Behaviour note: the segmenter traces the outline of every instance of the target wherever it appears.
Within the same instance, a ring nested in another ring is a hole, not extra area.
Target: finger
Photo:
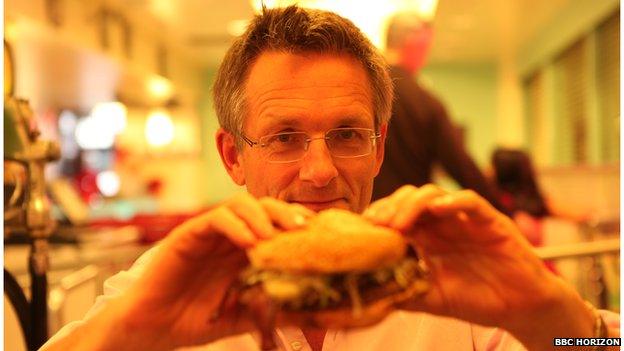
[[[505,216],[499,212],[490,204],[484,199],[471,190],[463,190],[454,193],[450,193],[435,199],[429,204],[428,208],[434,215],[443,216],[455,215],[464,212],[473,220],[490,221],[500,216]]]
[[[370,219],[376,224],[381,225],[389,225],[399,210],[399,204],[407,197],[418,189],[417,187],[411,185],[407,185],[401,187],[388,197],[379,201],[375,208],[369,212]]]
[[[428,206],[432,200],[445,194],[445,191],[434,185],[428,184],[424,186],[404,197],[398,205],[401,210],[400,212],[399,210],[392,220],[389,226],[403,232],[409,230],[420,217],[423,212],[426,211]]]
[[[211,211],[194,218],[175,228],[172,232],[165,240],[164,246],[168,248],[161,250],[170,254],[175,252],[177,257],[182,257],[186,259],[205,259],[206,255],[222,249],[232,249],[221,245],[226,242],[230,243],[234,246],[244,248],[250,247],[256,244],[257,240],[245,222],[235,215],[227,207],[220,207]]]
[[[248,226],[256,237],[266,239],[273,236],[275,231],[270,217],[264,208],[257,199],[250,195],[246,194],[243,194],[236,197],[229,202],[227,206],[234,214],[242,219]]]
[[[301,214],[306,218],[310,218],[316,215],[316,212],[313,211],[303,205],[296,203],[290,203],[289,206],[294,208],[297,212]]]
[[[223,235],[231,241],[237,246],[245,248],[253,246],[258,242],[258,238],[249,227],[247,222],[242,219],[229,208],[225,207],[222,207],[214,211],[210,226],[214,231]]]
[[[271,220],[278,226],[286,230],[292,230],[303,226],[307,223],[307,219],[314,215],[314,212],[303,206],[298,204],[291,204],[272,198],[267,197],[260,200],[261,205],[268,214]]]
[[[386,202],[390,201],[390,197],[386,197],[378,200],[369,205],[369,206],[362,214],[363,217],[374,222],[375,218],[376,215],[380,208],[384,206]]]

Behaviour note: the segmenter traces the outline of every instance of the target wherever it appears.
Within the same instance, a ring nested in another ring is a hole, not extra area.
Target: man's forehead
[[[370,95],[371,91],[370,82],[368,75],[361,62],[347,54],[306,52],[302,53],[293,53],[273,51],[265,51],[252,64],[246,83],[247,90],[268,90],[284,88],[307,88],[311,89],[320,88],[341,88],[358,90]]]

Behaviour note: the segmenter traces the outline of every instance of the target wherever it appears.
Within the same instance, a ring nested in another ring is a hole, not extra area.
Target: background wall
[[[201,156],[205,169],[205,173],[206,192],[204,198],[207,203],[214,203],[230,197],[234,193],[240,191],[244,191],[244,188],[236,185],[231,179],[224,168],[217,150],[215,140],[215,132],[218,130],[219,126],[216,114],[214,110],[212,96],[212,87],[216,73],[216,68],[206,70],[203,74],[203,82],[204,84],[198,106],[202,119],[202,152]]]
[[[495,138],[496,126],[496,103],[497,85],[496,68],[492,63],[474,64],[437,64],[433,63],[426,66],[420,74],[419,81],[426,87],[435,93],[446,106],[447,111],[454,122],[465,128],[464,138],[467,148],[481,166],[485,166],[489,159],[489,155],[496,142]]]

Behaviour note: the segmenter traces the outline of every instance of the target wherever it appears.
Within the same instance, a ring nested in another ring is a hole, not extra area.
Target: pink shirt
[[[412,350],[416,351],[443,350],[463,351],[474,350],[492,351],[497,350],[513,351],[526,349],[508,333],[498,328],[488,328],[451,318],[437,316],[418,312],[398,311],[388,316],[383,322],[371,327],[353,330],[329,330],[324,339],[323,351],[375,351]],[[65,326],[42,347],[42,351],[49,345],[65,337],[75,328],[101,310],[109,300],[117,296],[127,289],[140,275],[158,246],[144,253],[128,271],[121,271],[104,282],[104,295],[99,296],[93,306],[82,321],[75,321]],[[260,351],[257,336],[252,333],[225,338],[211,344],[195,347],[180,348],[179,350],[208,351]],[[280,351],[312,351],[301,330],[297,328],[283,328],[276,330],[275,337]],[[601,311],[609,328],[619,328],[619,315],[606,311]]]
[[[499,329],[485,328],[454,319],[439,317],[423,313],[401,312],[395,312],[382,322],[372,327],[355,330],[329,330],[324,340],[323,351],[343,351],[404,350],[451,350],[455,351],[490,350],[525,350],[521,344],[507,333],[503,332]],[[197,351],[228,351],[232,350],[251,351],[259,351],[258,343],[254,335],[248,334],[241,336],[231,337],[205,346],[182,349]],[[276,331],[279,350],[290,351],[312,351],[302,332],[297,328],[284,328]]]

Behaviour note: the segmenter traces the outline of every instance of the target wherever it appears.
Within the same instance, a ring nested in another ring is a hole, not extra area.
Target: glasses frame
[[[266,161],[270,163],[290,163],[300,161],[308,150],[310,143],[315,140],[324,140],[327,147],[331,155],[331,150],[327,143],[330,138],[328,136],[329,133],[337,130],[361,130],[369,132],[373,134],[369,137],[373,142],[371,151],[365,154],[353,156],[336,156],[332,154],[332,157],[343,158],[354,158],[366,156],[371,154],[373,150],[377,145],[377,139],[381,137],[381,133],[373,129],[368,128],[350,127],[343,127],[341,128],[333,128],[325,132],[324,136],[312,138],[305,132],[285,132],[265,135],[261,137],[256,141],[252,140],[243,133],[239,133],[240,137],[252,148],[257,147],[263,148],[268,146],[268,144],[261,143],[260,140],[271,137],[273,137],[284,134],[298,133],[306,135],[304,148],[304,152],[300,158],[288,161]]]

